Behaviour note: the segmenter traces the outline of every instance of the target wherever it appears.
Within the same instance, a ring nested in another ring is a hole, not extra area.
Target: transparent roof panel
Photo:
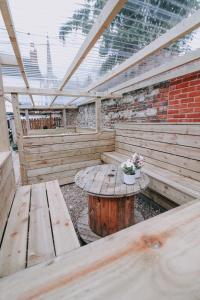
[[[65,87],[68,88],[75,85],[79,88],[87,87],[93,82],[117,66],[138,51],[143,48],[182,20],[196,11],[200,6],[200,1],[196,0],[192,1],[168,0],[151,0],[147,1],[143,0],[129,0],[121,11],[97,42],[94,47],[89,53],[78,70],[74,74]],[[175,50],[169,48],[167,51],[169,56],[170,51]]]
[[[86,37],[92,26],[96,21],[107,0],[62,0],[58,1],[40,0],[29,1],[25,0],[8,0],[13,19],[18,41],[30,87],[45,88],[58,88],[66,72]],[[124,7],[99,39],[66,85],[64,89],[84,90],[93,82],[117,66],[188,16],[192,15],[200,6],[200,0],[128,0]],[[104,91],[125,80],[139,75],[163,62],[160,58],[165,58],[165,62],[175,55],[182,55],[194,49],[198,43],[199,33],[195,32],[187,37],[162,50],[95,90]],[[18,67],[3,67],[3,74],[4,85],[24,87],[24,83]],[[1,15],[0,17],[0,53],[14,54]],[[68,104],[74,99],[73,104],[82,103],[83,98],[63,97],[57,97],[54,105]],[[48,105],[54,97],[44,97],[34,96],[36,105]],[[31,105],[30,97],[21,97],[21,103]]]

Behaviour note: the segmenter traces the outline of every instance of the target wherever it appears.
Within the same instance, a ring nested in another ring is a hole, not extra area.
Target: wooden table
[[[78,172],[75,178],[75,184],[88,193],[88,200],[89,222],[90,227],[93,232],[100,236],[105,236],[114,233],[135,223],[134,218],[134,201],[135,195],[146,189],[149,183],[149,179],[146,174],[142,173],[141,178],[137,179],[135,185],[127,185],[123,183],[122,176],[122,172],[120,166],[107,164],[87,168]]]

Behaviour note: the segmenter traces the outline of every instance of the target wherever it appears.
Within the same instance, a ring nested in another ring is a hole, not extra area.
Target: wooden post
[[[27,135],[29,135],[30,126],[29,117],[29,113],[27,108],[25,111],[26,125]]]
[[[11,95],[12,99],[13,111],[15,123],[16,133],[18,148],[19,152],[20,168],[22,185],[24,185],[28,183],[28,179],[25,164],[24,154],[23,143],[23,133],[21,121],[19,105],[18,96],[18,94],[16,94],[12,93]]]
[[[6,110],[4,98],[3,85],[1,69],[1,65],[0,68],[0,151],[8,151],[10,150],[10,146],[9,139],[7,121],[6,114]]]
[[[96,122],[96,131],[99,132],[100,132],[101,128],[101,99],[97,99],[95,102],[95,106]]]
[[[66,118],[66,109],[63,109],[63,127],[66,128],[67,127]]]

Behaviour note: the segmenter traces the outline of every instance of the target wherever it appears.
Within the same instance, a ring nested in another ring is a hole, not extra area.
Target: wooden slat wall
[[[10,152],[1,152],[0,155],[0,240],[1,240],[4,229],[10,209],[15,192],[16,187],[15,184],[14,169],[13,171],[12,157]]]
[[[76,127],[72,127],[74,126],[70,127],[64,128],[46,129],[33,129],[29,130],[28,135],[46,135],[55,134],[59,134],[74,133],[76,131]]]
[[[114,131],[103,131],[99,133],[78,133],[67,135],[28,136],[23,138],[25,162],[28,178],[28,183],[35,183],[57,179],[61,185],[74,182],[74,177],[77,172],[82,169],[89,166],[96,165],[101,163],[100,157],[102,152],[114,150]]]
[[[196,180],[200,180],[200,124],[162,124],[158,123],[154,124],[150,123],[143,123],[139,124],[135,123],[128,123],[124,124],[116,125],[116,151],[117,151],[123,154],[128,154],[138,152],[145,157],[145,161],[150,164],[155,165],[174,172],[191,178]]]

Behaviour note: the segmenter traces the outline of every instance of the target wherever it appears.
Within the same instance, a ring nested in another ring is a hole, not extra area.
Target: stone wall
[[[158,85],[135,91],[126,95],[121,99],[102,100],[102,127],[113,128],[114,124],[120,121],[147,122],[200,122],[200,72],[195,72],[195,73],[180,77]],[[77,118],[77,126],[93,128],[95,127],[95,108],[94,104],[90,104],[79,107]]]
[[[75,110],[66,110],[66,124],[68,128],[68,126],[71,127],[76,127],[77,120],[78,110],[74,109]]]

